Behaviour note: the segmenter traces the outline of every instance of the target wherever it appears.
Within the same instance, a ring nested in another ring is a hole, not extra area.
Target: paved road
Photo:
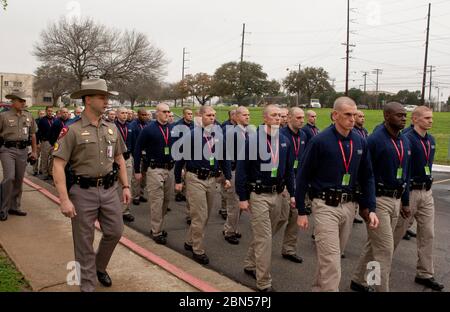
[[[253,280],[243,273],[243,263],[251,237],[248,214],[242,215],[240,229],[243,236],[239,245],[231,245],[223,239],[222,230],[224,221],[218,214],[219,200],[208,222],[206,237],[206,250],[210,260],[209,267],[237,281],[250,287],[255,287]],[[282,231],[275,236],[274,241],[272,268],[273,286],[279,291],[310,291],[315,267],[315,249],[310,232],[300,232],[298,242],[298,252],[304,259],[303,264],[296,264],[281,258],[281,249]],[[450,289],[450,174],[434,174],[435,182],[444,181],[433,186],[436,205],[436,219],[435,262],[436,278],[446,284],[446,289]],[[423,287],[414,283],[416,260],[416,240],[411,238],[410,242],[403,240],[396,252],[392,272],[391,287],[392,291],[424,291]],[[172,202],[170,206],[172,210],[167,214],[165,229],[169,233],[167,246],[190,257],[191,253],[184,250],[183,244],[187,228],[184,217],[184,203]],[[348,287],[353,269],[357,263],[362,247],[366,240],[366,230],[364,225],[356,224],[353,228],[351,238],[346,251],[346,258],[342,262],[342,279],[340,287],[341,291],[349,291]],[[128,225],[148,236],[150,231],[150,215],[148,203],[137,206],[133,206],[132,210],[137,220]]]

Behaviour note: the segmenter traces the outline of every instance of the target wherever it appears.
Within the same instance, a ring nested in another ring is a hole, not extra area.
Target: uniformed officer
[[[176,191],[182,191],[181,177],[182,169],[186,166],[187,173],[185,178],[187,199],[190,206],[191,222],[184,247],[187,250],[192,251],[194,260],[202,264],[209,264],[209,259],[205,252],[203,238],[204,240],[205,230],[211,210],[214,206],[214,200],[216,193],[216,177],[220,176],[222,170],[226,179],[224,184],[226,188],[230,188],[231,170],[227,161],[220,160],[223,156],[223,139],[220,127],[214,127],[216,112],[211,106],[203,106],[198,110],[202,120],[202,126],[193,128],[188,135],[183,135],[183,157],[176,160],[175,171]]]
[[[352,131],[356,112],[356,103],[348,97],[340,97],[335,101],[333,109],[333,117],[335,124],[313,138],[308,143],[297,177],[296,201],[298,210],[298,224],[303,230],[308,228],[308,220],[304,199],[307,191],[312,201],[312,212],[314,223],[317,259],[317,266],[315,278],[313,284],[313,291],[338,291],[341,277],[341,242],[349,238],[356,210],[356,201],[360,206],[360,213],[371,228],[375,228],[379,225],[375,210],[375,193],[374,180],[368,148],[365,140]],[[357,183],[361,187],[360,194],[355,191]]]
[[[142,202],[146,202],[149,201],[145,197],[146,181],[147,183],[146,173],[148,168],[143,160],[144,160],[144,157],[141,158],[141,168],[140,172],[144,174],[142,178],[139,182],[135,178],[134,165],[135,161],[134,156],[132,160],[133,164],[133,171],[131,181],[133,205],[138,205]],[[133,121],[130,125],[129,130],[130,128],[131,150],[131,155],[133,156],[136,143],[140,133],[149,123],[149,114],[146,109],[142,108],[137,111],[138,118]]]
[[[313,137],[320,133],[320,129],[316,127],[317,115],[314,111],[310,110],[309,109],[306,113],[307,123],[302,129],[305,133],[307,136],[307,141],[311,140]]]
[[[434,221],[435,211],[433,195],[431,189],[433,180],[432,173],[432,168],[434,159],[436,143],[434,137],[427,132],[432,128],[433,120],[433,114],[431,109],[425,106],[418,106],[412,113],[414,128],[406,134],[411,146],[411,168],[410,191],[410,211],[404,210],[401,214],[403,215],[398,220],[394,233],[394,248],[396,248],[412,223],[415,218],[417,222],[417,242],[418,258],[415,282],[437,291],[441,290],[445,287],[434,279],[433,251],[434,231]]]
[[[236,191],[239,197],[239,209],[251,212],[251,226],[253,234],[253,238],[248,250],[244,265],[244,272],[256,279],[256,286],[259,291],[270,292],[274,291],[272,285],[271,268],[272,246],[272,237],[280,215],[282,199],[282,193],[286,186],[290,195],[290,205],[295,208],[294,189],[294,172],[293,168],[294,162],[291,144],[285,136],[279,134],[281,115],[280,108],[274,105],[267,105],[263,111],[264,125],[260,127],[255,134],[251,135],[246,143],[245,160],[238,160],[236,172]]]
[[[127,168],[132,167],[131,154],[131,136],[132,130],[130,130],[130,125],[127,121],[127,109],[124,107],[119,107],[116,114],[117,116],[115,123],[118,130],[121,136],[127,147],[127,151],[123,154],[127,167]],[[130,208],[130,204],[124,204],[123,209],[123,220],[129,222],[133,222],[135,218],[131,213]],[[121,199],[122,192],[118,188],[119,196]]]
[[[143,150],[146,150],[146,159],[144,160],[148,168],[147,175],[147,182],[149,197],[151,196],[150,206],[151,214],[151,234],[154,241],[159,244],[166,244],[167,232],[163,230],[164,221],[164,217],[167,211],[170,200],[170,196],[174,183],[171,173],[174,163],[171,151],[173,141],[170,128],[168,121],[170,113],[170,109],[168,105],[164,104],[159,104],[156,108],[156,120],[152,122],[142,130],[138,138],[134,151],[134,157],[135,161],[134,166],[135,177],[138,182],[142,179],[142,175],[140,165]]]
[[[178,131],[180,135],[179,138],[181,139],[183,133],[185,132],[189,132],[190,130],[194,128],[193,116],[193,112],[191,108],[185,107],[183,110],[183,118],[182,118],[174,124],[174,127],[183,126],[189,129],[189,131],[187,129]],[[189,204],[186,200],[185,193],[186,185],[185,187],[184,179],[184,175],[182,176],[183,184],[183,188],[181,192],[176,192],[175,199],[177,202],[186,201],[186,209],[185,208],[186,216],[186,221],[189,226],[191,222],[190,213],[190,209]]]
[[[358,109],[357,114],[355,117],[355,125],[354,130],[358,132],[361,136],[362,137],[366,139],[368,136],[368,132],[366,128],[364,128],[365,119],[365,115],[363,111],[359,110]]]
[[[303,259],[296,254],[298,233],[299,229],[297,223],[298,211],[295,207],[290,207],[290,199],[286,190],[283,193],[283,199],[280,219],[275,229],[275,233],[279,231],[284,225],[286,225],[284,233],[281,253],[284,258],[295,263],[302,263]],[[297,176],[302,156],[306,148],[306,134],[301,129],[303,125],[305,116],[304,112],[301,108],[293,107],[288,113],[288,123],[286,127],[280,130],[280,133],[288,138],[289,142],[291,142],[294,161],[294,172]]]
[[[380,223],[378,228],[367,228],[368,238],[352,278],[351,289],[357,291],[381,291],[389,291],[389,283],[394,245],[394,239],[393,235],[399,216],[400,210],[409,211],[409,184],[411,151],[409,141],[400,131],[405,127],[406,115],[405,108],[398,102],[389,102],[384,107],[384,124],[367,139],[371,156],[376,186],[376,201],[377,213]],[[367,264],[372,261],[377,261],[380,266],[380,283],[373,285],[374,280],[366,281]]]
[[[13,92],[10,94],[6,95],[6,99],[12,100],[11,109],[0,114],[0,158],[3,170],[3,179],[1,186],[0,221],[4,221],[8,219],[8,214],[20,216],[26,216],[26,212],[21,210],[21,200],[23,184],[23,180],[27,163],[28,153],[27,148],[30,144],[32,148],[31,158],[36,159],[36,125],[34,120],[32,114],[25,110],[26,96],[23,92]]]
[[[241,212],[239,208],[239,199],[237,196],[235,186],[235,173],[237,161],[240,158],[244,157],[245,142],[248,138],[248,128],[250,117],[250,111],[245,107],[242,106],[237,108],[235,118],[237,126],[226,129],[225,136],[227,147],[226,145],[227,160],[231,161],[230,165],[232,172],[231,187],[224,190],[223,195],[222,195],[225,201],[226,209],[226,221],[223,230],[224,239],[231,244],[239,244],[239,239],[241,235],[238,231],[238,226]]]
[[[61,202],[60,207],[63,214],[71,219],[74,244],[75,258],[80,265],[81,279],[81,291],[90,292],[95,290],[96,282],[96,275],[101,284],[107,287],[112,285],[111,279],[106,271],[107,266],[114,250],[121,237],[123,230],[122,209],[117,190],[117,174],[122,186],[124,203],[129,203],[131,198],[128,182],[125,162],[123,155],[126,147],[116,127],[102,120],[102,116],[108,104],[108,95],[117,95],[117,92],[108,91],[106,83],[103,79],[89,79],[82,82],[81,90],[71,94],[71,98],[76,99],[82,98],[83,102],[86,107],[80,118],[62,130],[54,151],[54,180]],[[93,245],[95,229],[94,225],[97,218],[103,233],[97,252],[94,251]],[[67,177],[65,171],[65,164],[69,165],[72,173]],[[73,182],[72,186],[66,184],[66,178]],[[115,167],[114,162],[119,166],[119,173]]]
[[[50,162],[52,146],[49,142],[50,134],[50,130],[52,125],[54,121],[53,112],[53,107],[49,106],[45,109],[46,115],[40,120],[38,125],[39,133],[40,144],[41,154],[41,169],[43,176],[43,180],[51,180],[52,176],[52,168],[50,168]]]

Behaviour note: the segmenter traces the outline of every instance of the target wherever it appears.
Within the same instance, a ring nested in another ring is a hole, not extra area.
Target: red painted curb
[[[140,256],[157,265],[168,272],[192,286],[199,290],[203,292],[219,292],[221,291],[213,287],[206,282],[197,278],[186,272],[176,266],[165,260],[139,245],[128,239],[122,236],[120,240],[121,244],[135,253]],[[24,178],[24,183],[31,187],[35,189],[51,200],[59,205],[60,201],[58,197],[52,194],[46,189],[32,182],[28,179]],[[101,231],[98,221],[96,221],[96,228]]]

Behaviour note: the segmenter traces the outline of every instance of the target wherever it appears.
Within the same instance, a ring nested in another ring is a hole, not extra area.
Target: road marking
[[[433,184],[439,184],[443,183],[448,182],[450,181],[450,179],[446,179],[444,180],[433,182]]]
[[[120,243],[138,255],[157,265],[171,274],[182,280],[192,286],[203,292],[221,292],[206,282],[186,272],[174,265],[163,259],[146,249],[126,238],[122,236]],[[46,188],[40,186],[34,183],[30,179],[24,178],[23,182],[38,191],[51,200],[59,205],[60,201],[58,197],[49,192]],[[96,226],[97,230],[101,231],[98,222],[96,221]]]

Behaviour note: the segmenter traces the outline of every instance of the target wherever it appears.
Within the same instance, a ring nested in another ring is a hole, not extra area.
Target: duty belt
[[[90,187],[99,187],[103,186],[105,188],[103,189],[108,189],[114,185],[118,178],[118,174],[113,171],[104,177],[94,178],[79,176],[75,176],[74,180],[74,184],[78,184],[83,189],[87,189]]]
[[[416,182],[411,182],[410,189],[413,190],[425,190],[427,191],[431,189],[432,185],[432,180],[428,180],[430,181],[420,183]]]
[[[159,163],[150,161],[149,163],[149,167],[152,169],[158,168],[161,169],[165,169],[170,170],[174,167],[174,163],[173,161],[168,163]]]
[[[268,186],[270,185],[264,185],[257,183],[249,183],[248,186],[249,192],[255,192],[256,194],[267,193],[281,193],[284,191],[285,185],[283,184],[278,185],[274,185]]]
[[[208,179],[209,178],[215,178],[220,177],[221,173],[222,173],[220,170],[216,171],[211,170],[204,168],[198,169],[190,168],[185,169],[189,172],[196,174],[199,179],[204,180]]]
[[[351,202],[355,202],[358,200],[359,196],[357,193],[353,192],[349,192],[342,190],[335,190],[329,189],[331,190],[327,190],[319,192],[310,192],[310,194],[309,194],[311,198],[312,199],[316,198],[324,200],[326,205],[336,207],[340,205],[338,204],[343,204]]]
[[[402,196],[404,192],[404,188],[403,187],[396,189],[391,189],[381,188],[377,187],[376,192],[376,196],[379,197],[383,196],[393,198],[400,199]]]
[[[4,144],[6,148],[10,148],[25,149],[28,145],[29,147],[29,142],[27,141],[7,141],[9,142],[5,142]]]

